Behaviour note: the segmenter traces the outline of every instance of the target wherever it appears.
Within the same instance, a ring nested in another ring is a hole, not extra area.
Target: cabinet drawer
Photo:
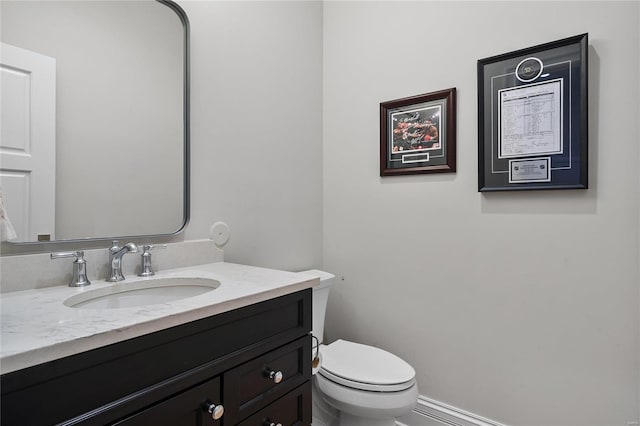
[[[239,366],[229,371],[224,374],[225,419],[234,423],[243,419],[310,379],[311,375],[311,337],[307,335],[293,342]]]
[[[275,402],[237,425],[239,426],[268,426],[272,424],[286,426],[310,426],[312,421],[311,386],[311,382],[307,381],[306,383],[292,391]]]
[[[222,421],[213,419],[210,413],[206,412],[206,407],[212,403],[216,405],[220,404],[221,398],[221,391],[220,378],[217,377],[152,406],[140,412],[115,423],[118,426],[146,426],[150,425],[161,426],[191,426],[195,425],[210,426],[219,426]]]

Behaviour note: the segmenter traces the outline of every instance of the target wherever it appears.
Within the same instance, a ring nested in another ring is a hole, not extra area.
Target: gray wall
[[[224,221],[231,227],[231,240],[225,248],[225,261],[294,270],[321,266],[322,247],[322,2],[248,2],[180,1],[191,21],[192,167],[191,221],[185,235],[186,239],[208,238],[210,225],[217,221]]]
[[[639,24],[638,2],[325,2],[324,7],[324,161],[324,268],[345,277],[333,291],[329,302],[327,330],[329,340],[346,338],[390,349],[415,366],[421,394],[499,421],[516,425],[622,425],[638,420],[639,302],[638,246]],[[478,59],[586,32],[590,35],[589,67],[590,189],[586,191],[558,191],[477,194],[477,114],[476,63]],[[379,178],[379,102],[457,86],[458,94],[458,173],[452,174]]]

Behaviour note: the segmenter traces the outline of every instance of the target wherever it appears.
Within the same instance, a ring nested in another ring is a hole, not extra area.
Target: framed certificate
[[[587,63],[588,34],[577,36],[479,60],[478,65],[478,188],[480,192],[491,191],[557,189],[586,189],[588,185]]]
[[[412,174],[455,172],[456,162],[456,88],[444,90],[380,103],[380,176],[392,176]]]

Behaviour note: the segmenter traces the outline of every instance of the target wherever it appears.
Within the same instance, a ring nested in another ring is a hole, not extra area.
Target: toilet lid
[[[319,373],[333,381],[356,389],[382,391],[398,391],[407,389],[415,383],[415,370],[407,363],[395,355],[379,348],[342,340],[338,340],[333,343],[322,348],[322,366]]]

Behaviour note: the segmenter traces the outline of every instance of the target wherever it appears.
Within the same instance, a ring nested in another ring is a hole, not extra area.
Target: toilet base
[[[340,412],[339,418],[336,426],[396,426],[396,422],[395,419],[376,419],[366,418],[354,416],[344,412]]]
[[[312,379],[312,426],[337,426],[338,418],[339,414],[337,410],[329,405],[327,403],[319,394],[319,392],[316,386],[315,375]]]
[[[319,420],[327,426],[396,426],[395,418],[399,417],[411,411],[417,403],[418,391],[416,382],[408,389],[402,391],[385,393],[365,391],[345,387],[324,378],[320,373],[313,377],[313,391],[314,409],[313,416]]]

